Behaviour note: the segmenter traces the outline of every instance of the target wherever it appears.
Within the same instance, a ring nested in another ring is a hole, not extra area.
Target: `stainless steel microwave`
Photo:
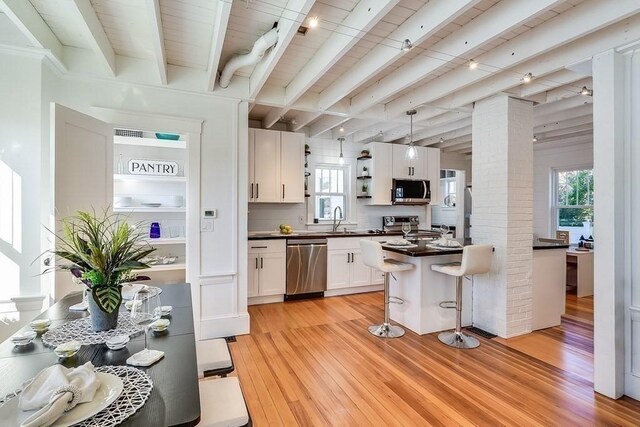
[[[393,179],[392,183],[392,204],[397,205],[425,205],[430,203],[431,192],[430,191],[430,181],[426,180],[417,180]]]

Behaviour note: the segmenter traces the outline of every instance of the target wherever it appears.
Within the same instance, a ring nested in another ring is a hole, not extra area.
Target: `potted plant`
[[[101,331],[116,328],[119,308],[122,301],[122,284],[148,279],[148,277],[134,275],[133,271],[149,267],[140,260],[156,250],[146,242],[143,227],[133,227],[120,219],[118,215],[110,214],[106,211],[101,216],[96,216],[95,212],[79,211],[74,215],[63,219],[62,235],[58,235],[58,248],[48,251],[61,260],[67,261],[67,264],[58,264],[44,271],[57,270],[68,270],[86,286],[89,292],[88,301],[93,331]]]
[[[362,191],[363,195],[367,195],[368,193],[368,186],[365,182],[362,186]]]
[[[368,170],[367,166],[363,166],[362,175],[364,177],[368,176]]]
[[[370,155],[370,151],[368,149],[364,149],[360,151],[362,152],[360,153],[362,157],[365,157]]]

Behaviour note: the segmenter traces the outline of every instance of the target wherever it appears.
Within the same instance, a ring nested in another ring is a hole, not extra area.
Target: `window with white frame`
[[[440,192],[442,199],[443,206],[452,207],[456,206],[457,185],[456,176],[456,170],[440,170]]]
[[[554,190],[555,190],[553,207],[555,223],[555,228],[559,230],[570,231],[570,243],[577,243],[582,235],[587,238],[593,234],[593,193],[594,185],[592,169],[577,169],[559,170],[554,171]]]
[[[314,217],[320,221],[327,220],[333,220],[333,212],[338,206],[337,219],[343,220],[347,218],[348,188],[347,182],[348,172],[346,167],[334,165],[318,165],[315,169],[315,208]],[[342,210],[342,215],[339,214]]]

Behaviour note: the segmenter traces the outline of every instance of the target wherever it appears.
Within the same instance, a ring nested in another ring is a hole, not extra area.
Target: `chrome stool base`
[[[449,346],[457,348],[466,349],[470,349],[478,347],[480,344],[476,338],[466,335],[461,332],[451,331],[447,331],[439,334],[438,339],[443,343]]]
[[[405,333],[404,329],[398,326],[395,326],[388,323],[384,323],[381,325],[374,325],[369,327],[368,329],[370,333],[378,337],[387,338],[397,338],[403,336]]]

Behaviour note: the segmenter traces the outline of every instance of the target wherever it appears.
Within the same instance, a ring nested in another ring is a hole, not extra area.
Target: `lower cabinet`
[[[362,260],[359,241],[363,238],[357,237],[355,238],[333,238],[328,241],[327,289],[340,289],[352,287],[365,286],[373,284],[380,284],[372,282],[374,272],[362,262]]]
[[[281,295],[285,293],[286,279],[286,248],[284,238],[282,241],[278,241],[263,243],[259,241],[253,242],[249,245],[248,262],[248,297],[252,297],[274,295]]]

